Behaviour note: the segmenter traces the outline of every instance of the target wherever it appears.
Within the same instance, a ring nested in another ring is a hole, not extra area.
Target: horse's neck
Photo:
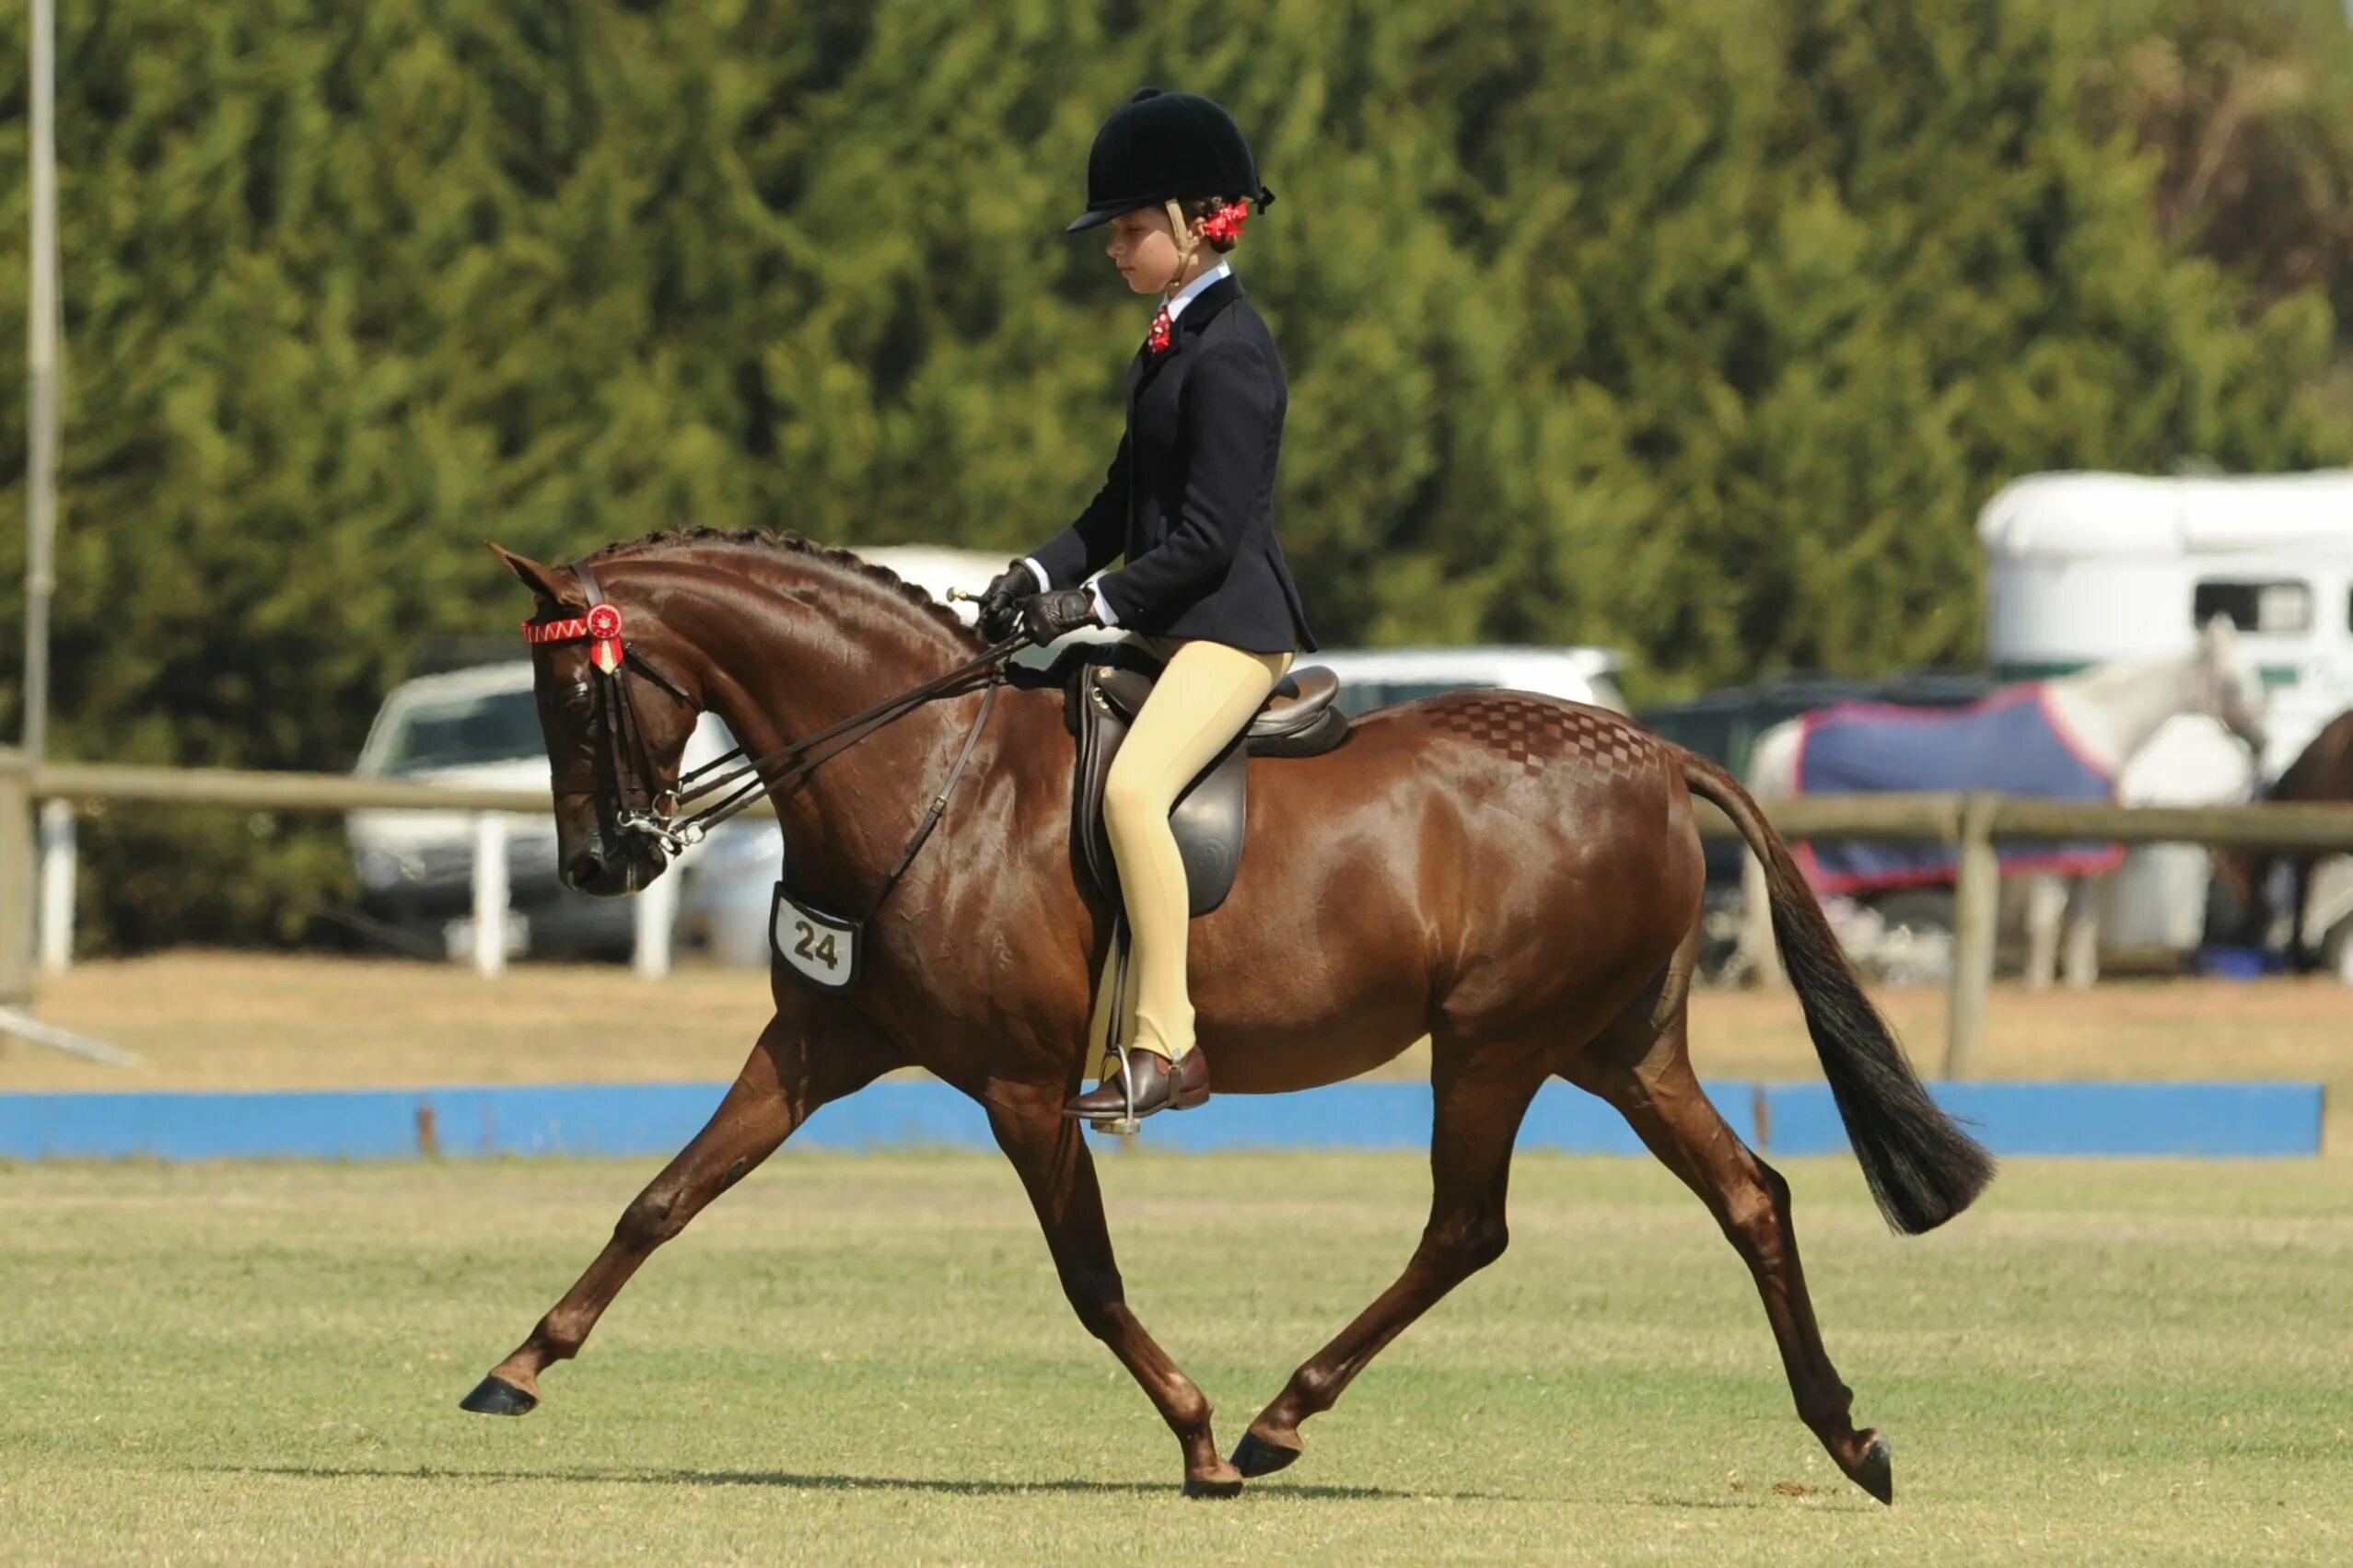
[[[2196,652],[2154,661],[2107,665],[2048,682],[2049,696],[2076,735],[2114,768],[2121,769],[2174,716],[2199,710],[2200,670]]]
[[[953,669],[973,653],[935,628],[891,618],[856,633],[817,614],[747,613],[740,599],[693,608],[698,644],[709,666],[705,697],[750,756],[764,755],[870,709]],[[836,741],[823,742],[813,754],[834,753],[804,777],[772,793],[773,806],[785,832],[796,893],[856,914],[895,863],[979,712],[979,696],[959,696],[928,703],[833,753]],[[989,740],[1004,727],[993,717]]]

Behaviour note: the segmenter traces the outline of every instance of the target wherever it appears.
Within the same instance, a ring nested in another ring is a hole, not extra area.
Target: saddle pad
[[[1799,795],[1970,790],[2076,800],[2112,801],[2116,794],[2114,774],[2090,759],[2052,714],[2043,682],[2005,688],[1964,709],[1916,708],[1877,703],[1843,703],[1802,716],[1795,783]],[[1848,893],[1951,882],[1957,872],[1958,846],[1826,841],[1796,846],[1797,857],[1817,892]],[[2090,875],[2114,869],[2124,852],[2113,843],[1997,843],[2004,875],[2035,872]]]

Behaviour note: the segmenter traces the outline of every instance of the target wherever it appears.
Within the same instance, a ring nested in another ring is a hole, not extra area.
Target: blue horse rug
[[[1981,791],[2071,800],[2114,801],[2115,775],[2091,758],[2052,713],[2043,682],[2003,688],[1967,708],[1945,709],[1860,703],[1836,704],[1801,716],[1795,788],[1799,795],[1932,791]],[[1959,846],[1837,841],[1797,845],[1796,857],[1819,893],[1851,893],[1954,881]],[[2125,852],[2112,843],[1997,843],[2003,875],[2029,872],[2092,875],[2114,869]]]

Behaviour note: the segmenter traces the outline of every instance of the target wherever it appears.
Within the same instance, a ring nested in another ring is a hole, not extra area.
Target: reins
[[[522,625],[526,640],[534,645],[588,640],[609,741],[604,760],[617,805],[617,828],[651,838],[672,856],[702,841],[712,829],[801,778],[888,726],[985,673],[981,707],[940,787],[867,913],[879,908],[938,824],[986,724],[1005,679],[1005,665],[1027,642],[1017,634],[946,673],[805,737],[752,758],[741,746],[681,775],[675,785],[657,791],[657,775],[624,669],[635,669],[682,704],[696,705],[685,690],[626,645],[620,608],[610,603],[585,562],[570,565],[585,590],[589,608],[584,616]],[[554,777],[554,794],[594,794],[609,778],[569,772]],[[712,802],[681,819],[679,811],[700,801]]]

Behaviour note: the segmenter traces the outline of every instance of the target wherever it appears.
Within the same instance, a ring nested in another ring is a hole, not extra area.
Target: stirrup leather
[[[1128,1043],[1123,1034],[1133,939],[1124,912],[1116,917],[1112,949],[1116,965],[1107,1000],[1109,1015],[1105,1022],[1105,1054],[1098,1065],[1098,1086],[1112,1075],[1106,1071],[1115,1060],[1124,1114],[1089,1120],[1088,1124],[1100,1132],[1131,1137],[1138,1132],[1141,1119],[1135,1113],[1136,1092]]]

